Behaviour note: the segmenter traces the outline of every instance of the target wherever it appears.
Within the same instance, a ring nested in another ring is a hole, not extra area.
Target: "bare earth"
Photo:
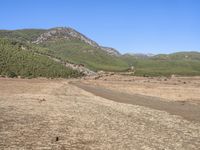
[[[36,79],[29,80],[23,79],[0,79],[0,149],[15,150],[31,149],[38,150],[44,149],[63,150],[68,149],[72,150],[79,149],[100,149],[105,150],[110,149],[115,150],[134,149],[138,150],[142,149],[147,150],[153,149],[168,150],[175,149],[180,150],[198,150],[200,146],[200,121],[186,118],[180,114],[172,115],[168,110],[164,110],[137,104],[133,104],[121,101],[120,103],[98,96],[95,95],[80,88],[79,85],[89,85],[96,88],[102,88],[110,90],[112,92],[121,92],[132,95],[137,94],[140,96],[150,96],[149,101],[159,98],[159,101],[169,102],[174,101],[184,101],[184,105],[191,105],[195,107],[199,107],[199,78],[185,79],[171,79],[168,81],[157,81],[158,79],[152,79],[129,77],[111,76],[96,80],[91,79],[83,80],[58,80]],[[156,89],[159,94],[156,95]],[[176,92],[172,91],[176,88]],[[177,95],[178,92],[181,96]]]
[[[91,79],[90,78],[84,81],[84,83],[87,83],[103,87],[120,92],[131,94],[138,94],[148,96],[157,97],[162,98],[169,101],[185,101],[190,102],[195,104],[199,103],[200,105],[200,77],[176,77],[172,78],[158,77],[152,77],[146,78],[142,77],[128,76],[115,75],[111,76],[104,76],[101,78],[97,80]]]

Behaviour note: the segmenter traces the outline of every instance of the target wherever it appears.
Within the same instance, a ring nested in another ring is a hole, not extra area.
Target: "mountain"
[[[0,38],[4,38],[11,39],[16,41],[25,42],[30,42],[36,40],[38,37],[39,36],[47,30],[41,29],[23,29],[21,30],[0,30]]]
[[[138,57],[137,55],[133,55],[127,54],[122,56],[122,59],[127,62],[129,66],[134,66],[135,70],[135,75],[144,76],[169,76],[173,74],[180,75],[185,75],[189,76],[200,75],[200,53],[198,52],[177,52],[179,53],[165,54],[161,54],[148,57]]]
[[[118,51],[112,48],[104,47],[100,46],[95,42],[77,31],[71,28],[52,28],[41,34],[36,40],[32,41],[31,42],[31,43],[36,44],[41,47],[49,49],[44,53],[56,57],[65,61],[69,61],[76,64],[83,64],[87,67],[91,69],[96,71],[99,70],[120,71],[121,71],[127,68],[128,66],[124,61],[119,58],[120,54]]]
[[[110,55],[120,56],[119,55],[121,54],[118,51],[113,48],[105,47],[99,45],[94,41],[90,39],[84,35],[77,31],[71,28],[59,27],[58,28],[54,28],[50,29],[42,34],[34,41],[32,43],[38,44],[43,43],[47,41],[54,41],[58,39],[65,39],[70,41],[73,40],[78,40],[84,42],[84,43],[89,45],[95,48],[97,48],[106,52]]]
[[[148,53],[147,54],[143,53],[126,53],[122,56],[128,57],[129,56],[140,59],[147,58],[155,56],[154,54]]]
[[[60,39],[75,40],[75,39],[78,40],[85,42],[85,43],[90,45],[94,47],[99,47],[99,45],[95,42],[85,36],[77,31],[71,28],[57,27],[59,28],[53,28],[48,30],[42,34],[34,41],[31,43],[37,43],[35,44],[43,43],[47,41],[50,41]]]
[[[64,78],[73,77],[77,77],[82,75],[77,71],[63,65],[62,64],[55,61],[46,56],[35,53],[36,50],[35,47],[31,47],[25,44],[14,41],[4,39],[0,39],[0,75],[4,76],[13,77],[21,76],[22,77],[30,77],[28,78],[37,77],[47,77],[56,78],[60,77]]]
[[[118,71],[122,71],[128,68],[128,64],[119,58],[120,54],[116,49],[101,46],[95,42],[79,32],[71,28],[61,27],[57,28],[45,29],[34,29],[12,30],[0,30],[0,38],[11,40],[29,45],[33,47],[38,47],[36,52],[49,57],[58,59],[62,62],[67,62],[75,65],[81,64],[90,69],[95,71],[99,70]]]
[[[170,54],[162,54],[156,55],[155,54],[154,59],[167,60],[200,60],[200,54],[199,52],[191,51],[189,52],[178,52]]]
[[[102,50],[108,53],[108,54],[117,56],[121,55],[118,51],[113,48],[106,47],[98,45],[96,42],[90,39],[84,35],[72,28],[68,27],[58,27],[56,28],[52,28],[47,30],[43,29],[31,29],[13,30],[14,31],[8,30],[0,30],[0,37],[2,38],[6,38],[15,40],[20,41],[29,42],[33,43],[38,44],[51,40],[61,39],[74,40],[79,40],[95,48],[101,49]]]
[[[71,28],[61,27],[56,28],[46,29],[36,29],[10,30],[0,30],[0,41],[1,39],[0,48],[1,52],[0,59],[0,66],[1,70],[0,74],[4,75],[13,71],[13,73],[22,76],[29,76],[38,77],[36,76],[64,77],[95,74],[95,71],[103,70],[106,71],[125,71],[132,66],[134,66],[134,75],[145,76],[169,76],[173,74],[182,75],[200,75],[200,53],[196,52],[181,52],[170,54],[161,54],[157,55],[147,54],[130,54],[130,53],[122,55],[116,50],[112,48],[101,46],[97,43],[79,32]],[[34,63],[38,66],[35,68]],[[20,55],[24,56],[21,59]],[[17,57],[14,57],[15,53]],[[16,66],[16,68],[10,66]],[[42,74],[38,73],[42,71]]]
[[[105,47],[101,46],[100,48],[105,51],[110,55],[115,56],[121,56],[121,55],[116,49],[109,47]]]

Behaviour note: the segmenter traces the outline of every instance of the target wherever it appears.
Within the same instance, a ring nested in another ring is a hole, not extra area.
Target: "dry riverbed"
[[[95,85],[109,89],[129,94],[138,94],[142,95],[156,97],[164,99],[162,100],[172,101],[189,102],[195,104],[200,104],[200,77],[174,77],[170,78],[162,77],[144,77],[126,76],[116,75],[113,75],[109,76],[104,76],[98,79],[99,80],[94,80],[94,78],[89,78],[83,82],[88,84]]]
[[[122,86],[128,86],[124,92],[128,94],[133,94],[132,89],[139,87],[139,82],[143,83],[144,79],[138,79],[123,81],[121,77],[107,77],[97,80],[58,80],[36,79],[26,80],[28,79],[0,79],[0,149],[14,150],[33,149],[73,150],[80,149],[104,149],[121,150],[128,149],[132,150],[145,149],[162,149],[169,150],[174,149],[197,150],[200,146],[200,122],[186,119],[180,115],[173,115],[164,110],[160,110],[149,107],[124,103],[120,103],[95,95],[76,86],[78,85],[69,84],[69,82],[83,83],[93,85],[97,85],[104,88],[109,88],[110,90],[121,91],[126,88]],[[189,93],[192,102],[195,102],[195,105],[200,105],[194,100],[198,100],[198,94],[193,96]],[[193,88],[200,86],[195,80]],[[152,78],[151,84],[157,85]],[[169,82],[166,86],[174,87]],[[150,93],[149,88],[144,94]],[[187,89],[187,92],[196,92]],[[142,83],[140,88],[144,88]],[[183,82],[183,87],[186,85]],[[138,92],[136,94],[143,94]],[[115,87],[119,84],[118,88]],[[176,100],[182,100],[177,98]]]

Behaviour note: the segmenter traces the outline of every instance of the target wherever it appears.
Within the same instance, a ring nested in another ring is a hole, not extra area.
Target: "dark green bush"
[[[17,74],[16,73],[12,71],[8,71],[7,73],[7,77],[13,78],[17,77]]]

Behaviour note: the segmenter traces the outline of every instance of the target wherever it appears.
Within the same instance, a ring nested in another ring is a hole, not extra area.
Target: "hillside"
[[[198,52],[192,51],[190,52],[180,52],[169,54],[160,54],[153,57],[154,59],[167,60],[196,60],[200,61],[200,53]]]
[[[83,42],[77,40],[73,40],[69,41],[64,39],[58,39],[60,40],[53,41],[49,41],[39,45],[41,46],[48,49],[47,53],[51,55],[55,56],[63,60],[68,60],[74,63],[87,65],[86,66],[93,70],[99,70],[118,71],[123,70],[129,66],[119,58],[115,56],[111,56],[101,50],[97,48],[95,48]]]
[[[134,66],[135,70],[135,75],[146,76],[169,76],[173,74],[182,75],[200,75],[200,53],[196,52],[181,52],[170,54],[149,55],[147,54],[129,54],[121,55],[118,51],[113,48],[106,47],[100,45],[83,34],[71,28],[61,27],[46,29],[37,29],[9,30],[0,30],[0,38],[2,38],[10,40],[29,46],[32,52],[36,53],[41,55],[36,57],[44,57],[49,59],[58,65],[72,66],[74,65],[73,69],[78,70],[76,67],[80,65],[85,67],[80,68],[86,70],[86,72],[92,72],[89,70],[97,71],[101,70],[108,71],[126,71],[130,66]],[[70,63],[67,65],[64,63]],[[86,69],[89,68],[90,70]],[[54,68],[48,70],[54,69]]]
[[[39,36],[47,30],[41,29],[23,29],[21,30],[0,30],[0,38],[5,38],[14,40],[22,42],[30,42],[36,40],[38,37]]]
[[[175,53],[167,55],[165,54],[155,55],[155,56],[139,58],[133,55],[126,55],[122,56],[122,59],[128,63],[129,65],[133,65],[135,68],[135,75],[146,76],[169,76],[173,74],[189,76],[200,75],[200,53],[196,52],[178,52],[180,53]]]
[[[37,77],[47,77],[56,78],[60,77],[65,78],[72,77],[76,77],[82,75],[77,71],[75,71],[69,68],[67,68],[61,64],[50,59],[46,56],[41,55],[34,53],[34,48],[23,44],[18,42],[2,39],[0,39],[0,75],[4,76],[13,77],[21,76],[22,77],[30,77],[28,78]]]
[[[71,28],[66,28],[61,27],[57,28],[54,28],[46,30],[38,30],[34,29],[24,30],[17,30],[13,31],[1,30],[0,33],[0,37],[19,41],[31,44],[35,47],[42,47],[43,51],[39,51],[46,55],[58,58],[64,61],[69,61],[76,64],[83,64],[87,67],[95,71],[99,70],[118,71],[122,71],[128,68],[128,65],[119,57],[120,53],[116,50],[112,48],[99,46],[98,44],[84,35],[75,30]]]
[[[127,68],[128,67],[126,63],[124,62],[118,57],[119,53],[114,49],[99,46],[97,43],[91,40],[82,34],[78,32],[71,28],[53,28],[40,35],[37,40],[32,42],[37,44],[39,44],[38,45],[48,49],[47,54],[55,56],[63,60],[67,61],[67,60],[77,64],[83,64],[93,70],[100,70],[117,71],[121,71]]]
[[[74,29],[69,27],[55,27],[57,28],[45,29],[30,29],[12,30],[0,30],[0,38],[5,38],[14,40],[22,42],[25,42],[37,44],[43,43],[49,41],[53,41],[59,39],[65,39],[69,41],[74,40],[82,41],[83,42],[93,47],[93,48],[97,48],[105,52],[110,55],[116,56],[120,56],[121,55],[118,51],[113,48],[102,46],[101,46],[97,43]]]

